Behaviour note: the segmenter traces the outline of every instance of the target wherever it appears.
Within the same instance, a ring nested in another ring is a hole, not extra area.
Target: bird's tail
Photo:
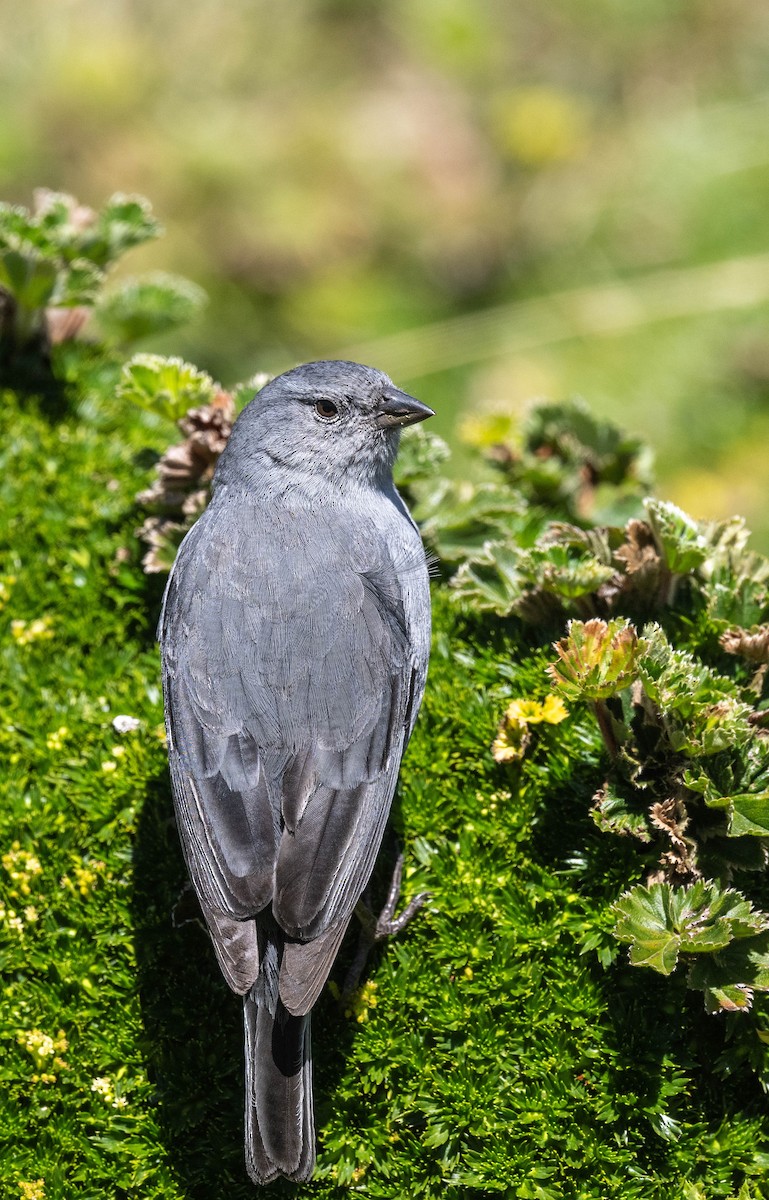
[[[311,1177],[315,1162],[315,1149],[310,1032],[310,1015],[296,1016],[290,1015],[278,999],[274,1017],[267,1003],[253,997],[254,988],[244,998],[246,1096],[245,1101],[245,1146],[247,1170],[252,1181],[263,1186],[282,1175],[296,1182],[305,1182]]]

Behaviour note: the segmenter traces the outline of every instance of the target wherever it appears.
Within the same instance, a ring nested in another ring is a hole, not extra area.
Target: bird
[[[180,546],[166,589],[159,626],[171,785],[182,850],[225,980],[243,999],[245,1046],[245,1161],[250,1180],[264,1186],[281,1176],[299,1183],[311,1178],[315,1164],[310,1018],[357,904],[370,878],[386,827],[401,763],[423,697],[428,665],[431,624],[428,563],[418,530],[394,484],[392,472],[402,428],[435,415],[431,408],[399,389],[382,371],[356,363],[328,359],[297,366],[264,385],[238,416],[213,476],[211,500]]]

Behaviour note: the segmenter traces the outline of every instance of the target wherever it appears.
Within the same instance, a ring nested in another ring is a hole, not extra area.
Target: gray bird
[[[391,479],[401,428],[434,414],[376,370],[352,362],[322,361],[292,369],[263,388],[239,416],[215,473],[211,503],[183,541],[167,587],[158,635],[161,646],[172,788],[184,855],[226,980],[244,999],[246,1086],[245,1125],[246,1166],[254,1183],[310,1179],[315,1160],[309,1019],[380,849],[402,757],[422,699],[429,655],[430,609],[427,566],[419,534]]]

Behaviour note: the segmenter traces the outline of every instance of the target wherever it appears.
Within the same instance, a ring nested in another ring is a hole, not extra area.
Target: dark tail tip
[[[271,1016],[266,1005],[257,1003],[249,992],[244,999],[246,1101],[245,1106],[245,1150],[247,1171],[253,1182],[259,1185],[269,1184],[281,1175],[295,1182],[306,1182],[311,1178],[315,1163],[315,1149],[310,1032],[310,1016],[291,1016],[279,1001],[275,1017]]]

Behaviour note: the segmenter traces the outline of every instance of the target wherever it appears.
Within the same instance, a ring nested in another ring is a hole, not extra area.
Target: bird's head
[[[313,488],[322,481],[344,486],[346,482],[380,486],[389,482],[402,428],[433,416],[433,410],[397,388],[387,376],[375,369],[347,361],[319,361],[299,366],[270,381],[239,415],[217,469],[215,483],[257,487],[266,483],[272,488]]]

